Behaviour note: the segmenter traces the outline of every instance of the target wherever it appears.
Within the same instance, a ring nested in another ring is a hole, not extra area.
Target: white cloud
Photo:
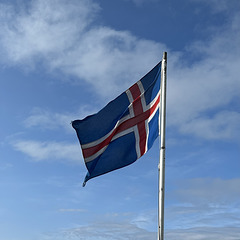
[[[213,13],[217,13],[225,11],[230,13],[235,8],[236,10],[236,5],[240,3],[239,2],[238,0],[225,1],[227,0],[190,0],[190,1],[202,3],[206,4],[206,6],[210,7],[213,12]]]
[[[82,156],[79,144],[74,144],[62,142],[44,142],[29,140],[19,140],[12,143],[13,147],[18,151],[22,152],[30,157],[35,161],[50,160],[56,160],[73,161],[76,163],[83,163],[81,155]]]
[[[122,222],[118,223],[110,222],[102,222],[100,223],[95,223],[91,225],[82,226],[72,229],[67,229],[58,233],[54,234],[50,234],[46,236],[43,236],[43,239],[47,239],[49,240],[53,239],[66,240],[128,240],[132,239],[147,240],[156,238],[156,233],[149,232],[137,227],[133,224]]]
[[[143,6],[145,4],[149,4],[153,2],[157,2],[159,0],[124,0],[127,1],[131,1],[137,6]]]
[[[168,110],[168,122],[169,126],[175,126],[183,133],[194,134],[206,139],[231,139],[235,140],[240,134],[239,128],[236,122],[239,121],[239,111],[237,107],[239,100],[240,83],[239,79],[240,71],[239,67],[240,63],[240,49],[239,45],[240,37],[239,31],[236,31],[236,26],[240,25],[240,17],[233,15],[230,22],[223,26],[221,33],[218,28],[212,32],[211,40],[194,42],[188,49],[186,53],[200,57],[201,60],[191,63],[188,59],[184,59],[181,54],[176,58],[171,58],[171,52],[169,59],[168,90],[167,102]]]
[[[65,0],[32,0],[27,6],[26,2],[21,8],[19,5],[15,6],[1,4],[1,10],[0,14],[1,18],[1,41],[7,53],[6,57],[13,63],[20,63],[26,60],[30,61],[35,57],[46,57],[59,52],[65,51],[70,48],[77,40],[78,35],[85,29],[92,20],[98,8],[98,6],[90,0],[85,1],[71,1],[71,3]]]
[[[157,229],[153,229],[153,226],[156,227],[157,215],[155,208],[154,211],[150,211],[144,212],[137,214],[137,216],[132,219],[131,223],[135,224],[139,228],[151,231],[155,232],[154,231]]]
[[[220,112],[219,112],[212,117],[204,116],[206,117],[201,117],[194,119],[190,121],[186,124],[180,127],[180,131],[183,133],[193,134],[199,137],[210,139],[240,139],[240,113],[236,112],[224,111]]]
[[[179,181],[176,185],[176,189],[166,193],[167,197],[170,202],[172,198],[179,203],[173,204],[167,206],[165,212],[166,220],[165,220],[167,229],[181,229],[197,227],[210,227],[212,228],[217,227],[221,228],[228,227],[235,227],[240,224],[240,220],[239,216],[240,212],[239,207],[240,203],[239,199],[240,193],[239,187],[240,179],[222,179],[201,178],[197,179],[190,179]]]
[[[13,165],[9,163],[1,163],[0,166],[0,171],[4,171],[13,167]]]
[[[97,223],[90,225],[81,226],[76,228],[63,230],[58,233],[52,234],[51,233],[43,235],[41,239],[52,240],[52,239],[67,240],[124,240],[137,239],[142,240],[157,239],[157,232],[148,232],[132,224],[121,222],[122,223],[102,222],[101,224]],[[165,229],[165,238],[171,240],[179,239],[180,240],[214,240],[218,239],[225,240],[239,240],[239,236],[240,232],[239,228],[233,227],[200,227],[196,228],[188,228],[171,230]]]
[[[213,228],[205,227],[203,228],[195,228],[183,229],[166,231],[166,239],[171,240],[176,240],[174,239],[183,240],[214,240],[218,239],[225,240],[239,240],[240,230],[239,228],[223,227],[225,228]]]
[[[91,23],[99,10],[99,6],[92,1],[75,1],[69,5],[69,1],[61,0],[55,0],[47,1],[33,0],[28,8],[23,8],[21,13],[16,12],[13,7],[4,5],[0,13],[1,19],[0,25],[2,29],[0,34],[2,47],[5,54],[4,62],[7,58],[9,64],[27,65],[35,65],[41,58],[49,68],[55,70],[59,70],[71,75],[77,76],[80,81],[87,81],[97,90],[99,94],[113,94],[117,92],[119,88],[123,90],[139,78],[157,62],[161,59],[162,51],[166,48],[162,44],[147,40],[137,38],[127,31],[117,31],[111,28],[98,25],[92,26]]]
[[[31,115],[26,118],[23,123],[25,127],[30,128],[39,128],[44,129],[53,130],[60,129],[58,128],[64,129],[69,132],[73,132],[73,127],[72,129],[71,121],[78,119],[82,119],[88,115],[95,113],[97,111],[90,107],[84,106],[82,106],[80,110],[76,113],[57,113],[49,111],[44,109],[38,108],[34,108],[32,111]]]
[[[181,198],[184,201],[190,203],[212,204],[217,203],[228,204],[236,202],[234,201],[239,201],[240,191],[239,184],[240,186],[240,179],[221,179],[215,178],[217,179],[203,178],[196,178],[198,179],[183,180],[178,183],[179,189],[177,192],[177,196]]]
[[[107,26],[102,26],[94,21],[101,8],[92,1],[75,1],[71,4],[64,0],[55,0],[47,1],[33,0],[27,8],[23,6],[19,12],[11,5],[1,5],[0,18],[0,25],[3,30],[0,33],[4,62],[7,58],[8,63],[27,66],[33,64],[38,64],[41,58],[49,69],[61,71],[66,74],[76,76],[78,81],[89,82],[96,92],[109,100],[126,89],[134,82],[141,77],[161,58],[162,52],[167,50],[166,46],[158,42],[138,38],[129,32],[116,30]],[[167,102],[168,126],[175,127],[181,133],[190,134],[207,139],[234,139],[238,136],[239,128],[236,123],[239,118],[239,112],[236,108],[230,108],[230,104],[235,105],[239,98],[240,83],[239,79],[240,51],[239,43],[240,39],[238,28],[240,21],[239,15],[234,12],[220,29],[212,29],[211,35],[208,40],[194,42],[183,51],[178,53],[169,51],[168,70],[168,91]],[[64,114],[56,113],[50,116],[47,112],[33,114],[24,122],[30,126],[42,125],[54,128],[51,120],[58,116],[61,122],[65,124]],[[191,62],[183,58],[184,54],[198,57],[200,60],[196,62]]]
[[[105,96],[109,95],[113,97],[114,96],[121,91],[126,90],[130,85],[141,77],[161,59],[162,51],[165,47],[161,44],[151,41],[137,38],[128,32],[115,30],[107,27],[98,27],[90,30],[82,36],[80,44],[77,44],[74,50],[68,52],[63,58],[59,58],[54,62],[50,63],[54,68],[58,68],[69,74],[73,74],[78,77],[87,81],[95,87],[97,93]]]

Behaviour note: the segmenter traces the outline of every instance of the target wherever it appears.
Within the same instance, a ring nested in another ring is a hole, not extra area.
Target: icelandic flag
[[[76,120],[71,123],[76,132],[81,146],[84,159],[88,172],[85,178],[84,185],[90,179],[117,169],[124,167],[133,163],[151,148],[155,140],[159,135],[159,114],[160,92],[161,70],[161,61],[153,69],[137,82],[115,99],[107,104],[104,108],[97,113],[93,115],[88,116],[82,120]]]

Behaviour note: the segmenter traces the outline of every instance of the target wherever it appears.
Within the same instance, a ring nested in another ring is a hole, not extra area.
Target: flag
[[[159,114],[160,92],[161,70],[161,61],[155,67],[136,83],[115,99],[107,104],[104,108],[97,113],[86,117],[82,120],[76,120],[71,123],[76,132],[81,146],[84,159],[88,172],[85,178],[84,185],[90,179],[131,164],[147,152],[152,146],[155,140],[159,135]]]

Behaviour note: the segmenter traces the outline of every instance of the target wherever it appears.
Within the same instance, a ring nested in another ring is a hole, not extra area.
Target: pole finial
[[[166,60],[167,60],[167,52],[163,52],[163,59]]]

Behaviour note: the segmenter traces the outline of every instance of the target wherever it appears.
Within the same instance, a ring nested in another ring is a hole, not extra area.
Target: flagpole
[[[161,141],[160,146],[160,156],[158,169],[159,173],[159,186],[158,207],[158,240],[163,240],[164,238],[164,204],[165,182],[165,137],[166,115],[166,94],[167,62],[167,52],[164,52],[163,55],[161,70],[161,102],[160,100],[161,108],[160,122],[159,126],[160,136]]]

